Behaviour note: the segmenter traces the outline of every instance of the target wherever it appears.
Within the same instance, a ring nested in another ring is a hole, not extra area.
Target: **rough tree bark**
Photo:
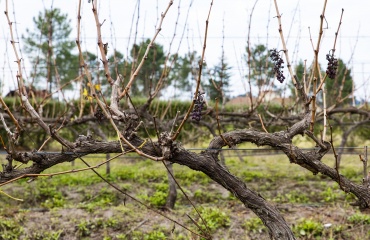
[[[172,209],[174,209],[177,197],[177,192],[176,183],[173,177],[171,176],[174,176],[173,166],[171,162],[169,161],[165,161],[164,163],[168,169],[167,174],[168,179],[169,183],[169,192],[166,201],[166,207]]]

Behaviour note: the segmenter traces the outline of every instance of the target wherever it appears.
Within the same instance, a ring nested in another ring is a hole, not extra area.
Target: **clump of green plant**
[[[175,175],[176,179],[178,179],[180,183],[180,185],[184,186],[188,186],[194,183],[194,182],[204,184],[206,184],[210,182],[210,178],[202,172],[194,171],[187,169],[181,168],[181,170],[175,171]]]
[[[246,220],[243,225],[243,228],[248,231],[256,233],[257,232],[261,232],[266,230],[266,228],[263,223],[261,219],[257,217],[253,217],[253,218]]]
[[[76,227],[77,233],[79,237],[85,237],[90,235],[91,234],[92,224],[88,221],[87,221],[84,220],[79,223],[78,223]]]
[[[329,186],[326,190],[321,193],[321,197],[322,196],[324,201],[327,202],[335,202],[340,196],[340,194],[336,191],[334,190],[330,187]]]
[[[341,170],[341,174],[342,174],[348,178],[349,180],[354,181],[361,181],[361,177],[362,175],[360,171],[352,168],[343,168],[342,172]]]
[[[110,218],[110,219],[97,218],[99,219],[95,219],[95,221],[87,220],[83,220],[76,225],[75,227],[78,237],[87,237],[91,235],[91,233],[98,229],[106,229],[107,227],[114,228],[118,226],[118,221],[114,219]]]
[[[305,194],[301,192],[295,191],[297,190],[293,190],[289,192],[284,194],[278,194],[273,200],[280,203],[308,203],[309,201],[309,197]]]
[[[0,239],[9,240],[13,240],[20,239],[21,234],[25,231],[23,229],[18,223],[13,220],[1,217],[0,218]]]
[[[135,181],[141,184],[147,184],[151,182],[161,182],[166,181],[166,176],[164,171],[159,171],[155,168],[148,168],[144,171],[139,171],[136,173],[135,174]]]
[[[89,173],[83,172],[85,173],[64,174],[57,176],[53,177],[53,178],[57,183],[60,186],[66,186],[64,185],[71,186],[87,186],[102,182],[101,178],[91,173]]]
[[[106,207],[119,204],[119,193],[110,191],[106,188],[102,188],[99,193],[93,194],[89,194],[85,195],[85,197],[84,202],[80,203],[79,207],[83,209],[85,209],[90,212],[94,211],[97,208]]]
[[[149,233],[144,235],[144,240],[163,240],[167,239],[165,233],[159,230],[155,230]]]
[[[344,226],[342,225],[334,225],[333,229],[333,233],[335,234],[339,234],[343,232],[344,228]]]
[[[223,227],[225,228],[230,226],[230,217],[224,212],[217,208],[207,207],[209,208],[202,208],[200,211],[201,216],[202,216],[206,223],[207,227],[205,226],[203,222],[199,219],[200,226],[206,231],[208,226],[209,230],[213,232],[218,229]]]
[[[258,180],[264,178],[265,180],[266,176],[266,174],[265,176],[262,172],[250,171],[246,171],[242,173],[242,176],[246,182],[249,182]]]
[[[66,204],[64,192],[57,186],[62,185],[56,179],[50,179],[40,178],[29,184],[25,184],[25,182],[20,181],[21,186],[24,190],[22,193],[22,199],[25,201],[21,203],[22,208],[26,208],[31,207],[40,206],[52,209],[56,207],[62,207]]]
[[[354,194],[350,193],[346,193],[345,196],[345,201],[351,203],[355,202],[356,200],[356,196]]]
[[[303,220],[299,221],[297,225],[293,226],[293,231],[296,233],[294,234],[298,234],[302,236],[306,236],[308,238],[322,236],[324,229],[322,223],[316,221],[311,219],[301,219]]]
[[[65,204],[65,198],[61,195],[58,194],[49,199],[46,199],[45,202],[42,203],[41,206],[51,209],[54,208],[63,207]]]
[[[117,230],[121,229],[121,225],[119,224],[119,220],[116,218],[112,217],[107,219],[101,218],[97,218],[93,221],[91,225],[95,227],[93,228],[102,229],[111,228],[115,230]]]
[[[112,217],[107,219],[104,222],[104,226],[107,227],[117,230],[119,230],[121,227],[120,223],[119,225],[119,220],[115,218]]]
[[[137,171],[137,168],[134,166],[129,165],[129,167],[124,166],[114,171],[110,174],[110,178],[124,181],[122,180],[131,180],[135,179],[135,171]]]
[[[151,205],[158,207],[164,206],[166,203],[167,195],[169,186],[165,183],[159,183],[154,185],[156,190],[152,196],[148,197],[148,201],[149,201]]]
[[[218,202],[219,198],[215,195],[217,194],[213,194],[207,191],[205,191],[201,189],[197,189],[194,193],[194,199],[203,202],[208,202],[206,203],[214,202]]]
[[[160,183],[154,184],[154,186],[157,192],[158,191],[163,192],[167,192],[169,188],[169,184],[168,186],[167,182],[165,183]]]
[[[33,189],[37,190],[32,195],[33,198],[36,198],[33,200],[41,201],[41,202],[55,198],[55,202],[60,202],[64,197],[61,191],[57,188],[56,183],[58,181],[52,181],[48,179],[38,179],[36,185]],[[32,197],[30,196],[28,196],[28,197]]]
[[[32,234],[30,238],[34,240],[57,240],[61,238],[63,234],[63,230],[59,230],[57,231],[43,232],[39,232]]]
[[[116,239],[123,240],[127,239],[126,234],[117,234],[115,237]]]
[[[163,240],[168,239],[166,236],[165,231],[164,233],[161,229],[157,229],[148,233],[144,233],[141,231],[134,231],[128,236],[121,234],[116,236],[118,240],[119,239],[134,239],[153,240]]]
[[[365,214],[360,213],[356,213],[348,217],[348,221],[353,224],[366,224],[366,225],[370,224],[370,216]]]
[[[152,196],[151,195],[148,199],[151,205],[158,207],[164,206],[166,203],[167,193],[161,192],[162,191],[159,191],[155,192]]]
[[[139,198],[145,201],[147,201],[153,206],[158,207],[162,207],[166,204],[168,189],[168,184],[164,183],[157,183],[159,184],[154,184],[155,190],[156,191],[152,194],[150,194],[146,191],[143,191],[142,193],[138,195]]]

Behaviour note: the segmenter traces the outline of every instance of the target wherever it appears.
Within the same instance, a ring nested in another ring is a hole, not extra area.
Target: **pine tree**
[[[148,96],[149,92],[154,90],[162,74],[163,69],[165,60],[165,54],[164,56],[163,46],[158,44],[153,44],[145,61],[139,73],[136,78],[136,80],[131,89],[132,90],[132,94],[144,96]],[[131,50],[131,62],[129,65],[129,70],[134,62],[135,69],[143,57],[147,47],[150,42],[150,38],[145,41],[142,41],[139,45],[135,44]]]
[[[60,9],[51,9],[44,12],[39,12],[38,16],[33,18],[34,26],[34,30],[26,29],[26,34],[21,36],[25,44],[24,49],[30,59],[31,63],[36,68],[32,68],[31,77],[39,86],[47,79],[47,90],[51,91],[56,85],[56,78],[55,67],[57,70],[62,84],[69,82],[78,76],[79,66],[78,56],[73,52],[76,46],[75,42],[69,39],[72,30],[71,25],[71,21],[66,14],[61,13]]]
[[[269,52],[265,45],[260,44],[255,46],[251,49],[250,64],[248,64],[248,57],[246,53],[245,58],[248,66],[246,67],[250,67],[250,76],[252,82],[258,87],[258,90],[259,94],[262,90],[263,85],[264,86],[268,86],[270,82],[270,81],[274,79],[273,64],[270,59],[269,56]],[[249,75],[246,76],[248,79]],[[245,50],[248,52],[248,49]]]
[[[172,62],[174,59],[174,64],[169,74],[169,80],[172,84],[175,89],[175,94],[180,95],[181,92],[191,92],[192,86],[195,86],[196,82],[196,79],[198,72],[200,56],[198,56],[196,51],[192,51],[194,52],[189,52],[182,56],[175,54],[170,57]]]
[[[214,66],[210,74],[209,83],[208,81],[207,89],[207,93],[210,99],[213,100],[217,99],[223,102],[225,102],[227,93],[228,91],[230,76],[231,76],[229,72],[231,68],[225,60],[226,59],[221,59],[220,63],[218,65]]]

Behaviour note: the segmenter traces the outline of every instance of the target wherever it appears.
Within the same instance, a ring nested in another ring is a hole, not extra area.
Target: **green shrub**
[[[18,223],[13,220],[1,217],[0,218],[0,239],[9,240],[15,240],[20,239],[21,234],[25,231],[23,229]]]
[[[93,230],[93,225],[90,221],[86,221],[85,220],[81,221],[79,224],[78,223],[76,227],[78,236],[81,237],[85,237],[90,235],[91,233],[92,228]]]
[[[63,234],[63,230],[59,230],[57,231],[43,232],[39,232],[32,234],[31,235],[30,239],[35,240],[56,240],[61,239],[61,238]]]
[[[84,202],[81,202],[79,205],[80,208],[85,209],[90,212],[92,212],[97,208],[110,207],[108,206],[116,205],[120,203],[119,198],[119,193],[113,190],[109,190],[106,188],[102,188],[99,193],[85,195]]]
[[[150,199],[148,199],[151,205],[158,207],[164,206],[166,204],[167,194],[167,193],[159,191],[158,191],[153,194],[153,195],[148,198]]]
[[[210,230],[212,232],[220,228],[225,228],[230,226],[230,217],[224,212],[217,208],[213,208],[209,207],[210,208],[203,208],[199,211],[201,215],[205,221],[207,226]],[[198,223],[200,223],[199,225],[205,230],[207,229],[203,222],[199,219]]]
[[[305,236],[308,238],[317,237],[322,235],[324,230],[322,223],[316,221],[311,219],[304,219],[299,222],[298,223],[297,225],[293,226],[293,231],[298,235]]]
[[[266,178],[266,174],[265,176],[262,172],[250,171],[246,171],[242,173],[242,175],[245,181],[248,182],[255,181],[263,178],[264,179]]]
[[[218,202],[219,199],[217,195],[209,192],[204,189],[197,189],[194,193],[194,199],[201,202],[208,202],[206,203]]]
[[[293,190],[289,192],[284,194],[278,194],[273,200],[280,203],[308,203],[309,201],[309,197],[305,194],[301,192],[297,192],[296,190]]]
[[[163,232],[159,230],[154,230],[156,231],[153,231],[148,234],[144,235],[144,240],[166,240],[167,238],[165,234],[164,232],[163,234]]]
[[[263,223],[261,219],[257,217],[256,217],[249,219],[244,222],[243,227],[246,230],[252,232],[261,232],[266,230],[266,228]]]
[[[356,213],[348,217],[348,221],[353,224],[370,224],[370,216],[365,214],[360,213]]]
[[[321,193],[321,195],[323,198],[325,202],[334,202],[339,198],[340,194],[337,190],[334,190],[330,187],[328,187],[325,191]]]
[[[209,183],[211,181],[209,177],[205,174],[203,172],[195,171],[189,171],[188,169],[184,170],[176,170],[175,168],[175,177],[178,181],[179,180],[181,186],[188,186],[194,183],[194,182],[198,183],[205,184]]]
[[[57,195],[53,197],[45,200],[45,202],[41,203],[41,206],[51,209],[60,207],[59,208],[64,206],[66,202],[64,197],[60,195]]]

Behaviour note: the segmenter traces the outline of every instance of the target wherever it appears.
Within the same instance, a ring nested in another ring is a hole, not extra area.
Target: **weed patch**
[[[261,219],[257,217],[253,217],[245,221],[243,225],[243,228],[249,232],[257,233],[257,232],[259,233],[263,231],[266,231],[266,228],[263,223]]]
[[[297,190],[293,190],[289,192],[284,194],[279,194],[272,200],[279,203],[307,203],[310,201],[309,196],[304,193],[300,192],[297,191]]]
[[[99,191],[101,192],[94,193],[90,193],[86,195],[85,194],[84,202],[83,202],[79,204],[79,208],[87,210],[89,212],[93,212],[95,209],[100,208],[104,208],[116,205],[120,203],[119,198],[120,195],[116,192],[112,190],[108,190],[107,188],[103,188]]]
[[[0,239],[9,240],[15,240],[20,239],[21,234],[25,231],[24,230],[19,224],[20,223],[13,220],[14,219],[9,219],[1,217],[0,218]]]
[[[206,222],[207,228],[203,223],[199,218],[198,222],[203,230],[206,231],[208,226],[209,229],[211,232],[215,232],[218,229],[222,228],[226,228],[230,226],[230,218],[226,213],[222,211],[218,208],[208,207],[200,209],[200,213],[201,215],[205,221]]]
[[[312,238],[321,236],[323,233],[324,229],[323,224],[317,221],[310,219],[301,219],[303,220],[299,221],[297,225],[293,226],[293,231],[298,235],[307,237],[308,239],[312,239]]]
[[[367,215],[360,213],[356,213],[348,217],[348,222],[356,225],[362,224],[366,224],[366,225],[370,224],[370,216],[368,215]]]

